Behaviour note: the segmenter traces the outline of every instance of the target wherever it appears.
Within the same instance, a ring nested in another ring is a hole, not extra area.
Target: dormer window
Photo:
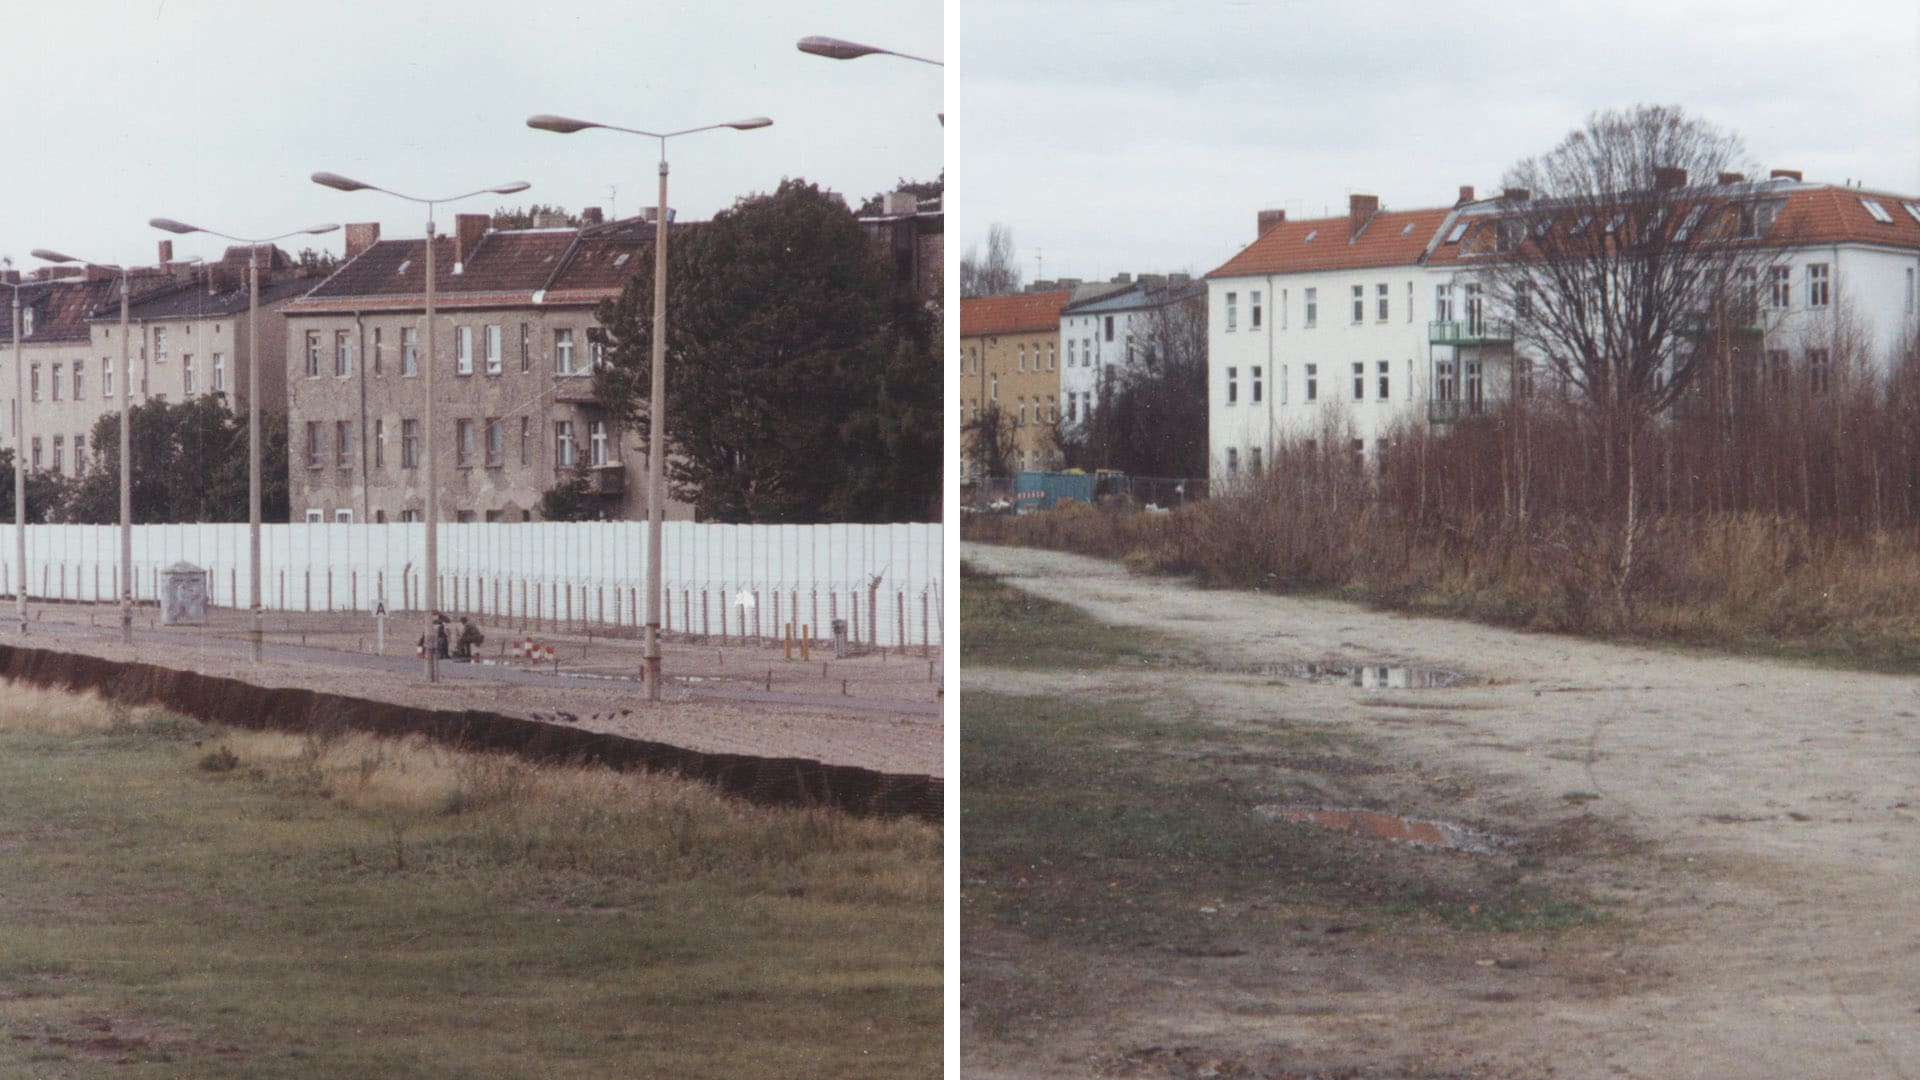
[[[1759,238],[1769,230],[1775,218],[1776,208],[1773,204],[1750,204],[1737,207],[1736,238],[1747,239]]]
[[[1920,203],[1910,202],[1903,202],[1902,205],[1905,211],[1918,223],[1920,223]]]
[[[1534,230],[1536,236],[1544,236],[1551,228],[1553,221],[1552,217],[1545,217],[1536,226]]]
[[[1457,223],[1450,231],[1445,242],[1450,244],[1454,244],[1458,243],[1468,228],[1468,222],[1462,221]]]
[[[1860,203],[1878,223],[1887,224],[1892,224],[1894,220],[1878,200],[1862,197]]]
[[[1576,222],[1569,230],[1571,235],[1579,235],[1585,232],[1588,226],[1592,223],[1594,215],[1590,213],[1586,213],[1579,216]]]

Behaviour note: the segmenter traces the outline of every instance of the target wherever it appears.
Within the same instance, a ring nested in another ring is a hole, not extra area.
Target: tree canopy
[[[201,395],[180,403],[157,400],[133,406],[130,414],[132,482],[129,488],[133,523],[235,522],[248,520],[248,462],[246,417],[229,409],[225,395]],[[59,508],[43,520],[107,525],[119,521],[119,413],[109,413],[98,418],[91,433],[91,455],[86,473],[62,481]],[[267,522],[284,522],[289,513],[286,419],[282,414],[262,413],[262,519]]]
[[[1019,291],[1023,277],[1017,262],[1011,228],[1003,224],[995,223],[989,227],[986,256],[981,257],[977,248],[970,246],[963,255],[960,268],[961,296],[965,298],[1007,294]]]
[[[667,313],[667,466],[675,497],[692,504],[702,519],[727,522],[892,521],[924,518],[937,501],[941,485],[942,409],[937,329],[904,285],[898,285],[845,201],[802,180],[788,179],[775,192],[742,198],[709,222],[675,228],[670,236]],[[602,304],[593,338],[606,344],[606,362],[594,381],[597,398],[644,444],[648,433],[654,260],[646,257],[618,299]]]

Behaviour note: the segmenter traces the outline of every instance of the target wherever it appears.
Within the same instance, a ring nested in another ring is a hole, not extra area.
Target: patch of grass
[[[1518,886],[1488,901],[1469,903],[1445,900],[1417,901],[1394,905],[1395,914],[1422,913],[1459,929],[1500,932],[1555,931],[1595,925],[1607,919],[1606,913],[1584,902],[1555,896],[1538,887]]]
[[[60,1077],[735,1076],[937,1076],[941,1061],[940,834],[924,825],[739,805],[695,784],[595,770],[544,768],[417,743],[204,729],[218,750],[155,736],[128,737],[102,703],[57,702],[52,723],[31,716],[36,693],[9,687],[0,708],[0,847],[8,866],[0,896],[0,1075],[37,1075],[60,1054]],[[245,765],[212,773],[199,764],[222,749]]]
[[[962,563],[961,597],[963,629],[961,647],[962,665],[1042,669],[1078,669],[1172,663],[1176,648],[1170,638],[1143,629],[1100,624],[1069,605],[1035,596]]]

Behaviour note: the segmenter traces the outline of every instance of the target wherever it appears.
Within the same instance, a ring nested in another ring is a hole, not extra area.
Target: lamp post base
[[[120,610],[121,639],[123,644],[132,645],[133,618],[133,609],[130,602],[123,601]]]
[[[252,612],[251,624],[249,630],[249,646],[251,661],[255,664],[261,663],[263,659],[264,621],[264,610],[256,607]]]

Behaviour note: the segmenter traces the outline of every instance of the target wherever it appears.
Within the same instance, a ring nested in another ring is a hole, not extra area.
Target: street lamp
[[[564,134],[595,127],[654,138],[659,141],[658,192],[655,245],[654,300],[649,411],[647,605],[644,638],[644,673],[648,701],[658,702],[661,698],[661,659],[660,646],[664,488],[665,361],[668,188],[669,169],[665,153],[668,138],[720,128],[747,130],[771,126],[771,118],[757,117],[661,133],[540,113],[527,119],[528,127]]]
[[[92,263],[52,250],[35,248],[31,254],[36,258],[59,264],[80,263],[97,266],[119,273],[121,356],[121,371],[119,423],[119,499],[121,542],[121,575],[120,618],[122,643],[130,645],[132,641],[132,608],[133,586],[131,552],[130,441],[130,400],[131,382],[129,326],[129,276],[127,268],[115,264]]]
[[[944,66],[941,61],[874,46],[857,43],[831,37],[818,35],[805,37],[799,40],[796,47],[802,52],[834,59],[848,60],[875,54],[891,55],[936,66]]]
[[[438,604],[437,572],[438,487],[434,435],[435,406],[434,375],[436,365],[434,321],[435,274],[433,209],[438,203],[452,202],[483,194],[512,194],[529,189],[530,183],[517,181],[456,195],[429,199],[412,196],[329,172],[316,172],[310,177],[316,184],[347,192],[373,190],[427,206],[424,309],[427,335],[425,380],[426,510],[425,582],[424,601],[425,611],[422,647],[425,677],[430,682],[437,681],[438,675],[433,616]]]
[[[330,233],[340,227],[336,224],[326,224],[260,239],[243,238],[157,216],[148,223],[153,227],[177,234],[202,233],[245,244],[249,246],[248,389],[250,597],[251,617],[249,632],[251,660],[256,664],[262,661],[264,630],[264,612],[261,587],[261,556],[262,482],[257,325],[258,303],[258,251],[260,246],[298,235]]]
[[[16,439],[15,453],[16,593],[16,609],[21,636],[27,636],[29,626],[26,593],[25,472],[26,441],[25,430],[26,403],[22,349],[22,327],[20,291],[25,282],[8,280],[3,282],[12,289],[12,332],[16,373],[15,426]],[[10,272],[13,260],[9,257],[1,261]]]

